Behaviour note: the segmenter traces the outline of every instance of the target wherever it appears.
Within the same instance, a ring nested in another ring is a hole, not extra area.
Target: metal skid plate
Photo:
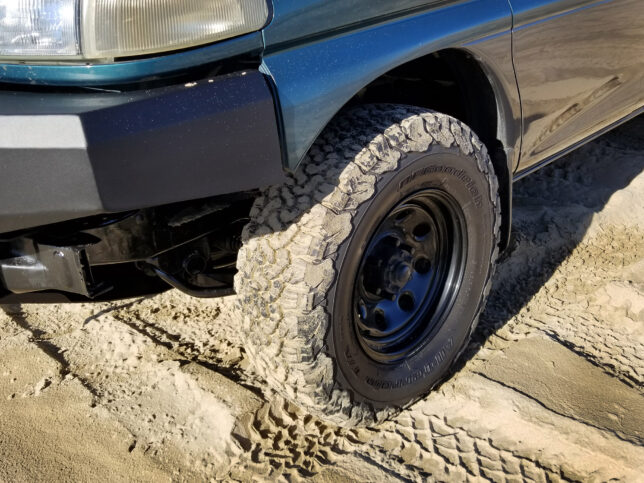
[[[95,284],[92,278],[85,252],[85,246],[59,246],[40,244],[32,240],[23,238],[14,247],[19,255],[0,260],[0,276],[3,285],[12,292],[17,294],[37,291],[56,290],[78,294],[91,298],[96,296],[107,287]]]

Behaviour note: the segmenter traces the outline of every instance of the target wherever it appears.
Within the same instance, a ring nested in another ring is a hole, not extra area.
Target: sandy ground
[[[375,429],[345,430],[325,424],[273,395],[251,372],[238,341],[238,323],[231,311],[232,300],[197,301],[176,292],[114,304],[4,307],[0,314],[0,481],[59,480],[161,481],[218,479],[261,480],[312,478],[319,481],[472,480],[510,481],[607,480],[643,481],[644,455],[644,118],[637,119],[516,185],[513,245],[501,262],[490,302],[459,372],[436,391],[389,423]]]

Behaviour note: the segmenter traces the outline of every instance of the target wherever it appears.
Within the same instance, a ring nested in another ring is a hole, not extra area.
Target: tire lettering
[[[403,378],[394,381],[390,381],[368,377],[366,379],[367,384],[377,389],[395,389],[409,385],[423,378],[432,372],[441,364],[446,360],[449,352],[453,346],[453,339],[449,338],[446,343],[432,359],[431,361],[415,372]]]
[[[357,362],[353,357],[348,347],[345,348],[345,353],[346,359],[352,371],[355,375],[359,375],[360,369]]]
[[[473,202],[475,206],[480,207],[482,206],[482,196],[479,191],[474,180],[464,171],[445,166],[434,166],[436,165],[423,168],[416,171],[401,181],[398,188],[401,189],[418,177],[433,173],[444,173],[455,177],[464,183],[473,198]]]

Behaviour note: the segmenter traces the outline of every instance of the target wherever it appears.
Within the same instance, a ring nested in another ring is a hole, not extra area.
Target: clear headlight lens
[[[106,59],[147,54],[180,49],[205,44],[259,30],[266,23],[268,16],[267,0],[0,0],[0,58],[59,58]]]
[[[0,56],[55,56],[60,57],[80,55],[77,26],[77,0],[0,0]]]

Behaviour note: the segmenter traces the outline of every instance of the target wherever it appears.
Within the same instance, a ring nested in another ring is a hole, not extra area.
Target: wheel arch
[[[444,109],[431,103],[415,102],[412,98],[408,103],[447,113],[469,124],[488,147],[499,179],[503,209],[502,248],[506,247],[509,240],[511,213],[511,178],[517,164],[520,150],[520,101],[512,63],[511,30],[511,15],[506,2],[487,0],[476,3],[478,8],[469,3],[431,10],[421,14],[268,54],[264,58],[262,70],[272,81],[282,124],[285,169],[295,170],[312,144],[329,122],[345,107],[366,97],[361,94],[370,90],[393,72],[412,66],[427,69],[428,79],[436,81],[446,71],[433,69],[443,60],[448,63],[461,94],[460,107],[470,111],[463,120],[462,109]],[[400,101],[394,95],[391,99],[375,96],[375,102]],[[462,18],[475,18],[466,23]],[[428,24],[437,28],[427,29]],[[475,15],[472,8],[480,11]]]

